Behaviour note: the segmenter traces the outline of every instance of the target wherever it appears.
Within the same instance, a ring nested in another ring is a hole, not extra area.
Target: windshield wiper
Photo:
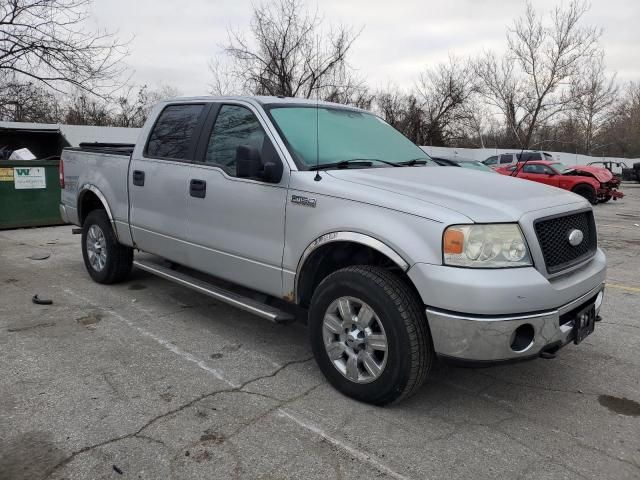
[[[353,158],[355,159],[344,160],[337,162],[328,163],[310,166],[308,170],[316,170],[334,168],[343,169],[353,167],[369,167],[373,166],[373,162],[378,162],[396,167],[401,166],[400,164],[384,160],[373,158]]]
[[[415,158],[404,162],[400,162],[398,165],[406,166],[425,165],[428,163],[426,159],[419,158]]]

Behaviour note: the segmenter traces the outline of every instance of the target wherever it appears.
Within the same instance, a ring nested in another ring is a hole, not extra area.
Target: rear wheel
[[[433,350],[425,314],[421,303],[412,290],[397,276],[379,267],[363,266],[352,266],[337,271],[323,280],[314,293],[311,303],[309,319],[309,332],[314,356],[321,370],[331,384],[342,393],[358,400],[378,405],[382,405],[397,401],[414,393],[424,381],[433,361]]]
[[[585,184],[578,184],[572,191],[575,193],[582,196],[593,205],[597,204],[598,200],[596,191],[591,185]]]
[[[84,222],[82,232],[82,252],[86,269],[94,281],[105,284],[117,283],[125,280],[131,271],[133,258],[133,249],[119,243],[114,232],[110,221],[105,211],[100,209],[90,212]]]

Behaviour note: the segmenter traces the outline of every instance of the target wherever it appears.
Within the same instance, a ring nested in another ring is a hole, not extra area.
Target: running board
[[[216,299],[223,302],[268,320],[275,323],[282,323],[294,320],[294,316],[277,308],[261,303],[255,300],[217,286],[189,275],[171,269],[152,261],[142,260],[134,260],[132,264],[143,270]]]

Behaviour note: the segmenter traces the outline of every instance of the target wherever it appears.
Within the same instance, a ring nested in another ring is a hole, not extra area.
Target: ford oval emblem
[[[570,245],[574,246],[574,247],[579,245],[583,242],[584,235],[582,231],[577,229],[573,229],[573,230],[569,232],[568,239]]]

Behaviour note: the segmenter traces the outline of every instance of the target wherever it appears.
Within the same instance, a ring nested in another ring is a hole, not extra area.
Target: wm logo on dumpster
[[[28,168],[15,168],[15,171],[16,175],[21,176],[29,176],[30,172],[30,169]]]

